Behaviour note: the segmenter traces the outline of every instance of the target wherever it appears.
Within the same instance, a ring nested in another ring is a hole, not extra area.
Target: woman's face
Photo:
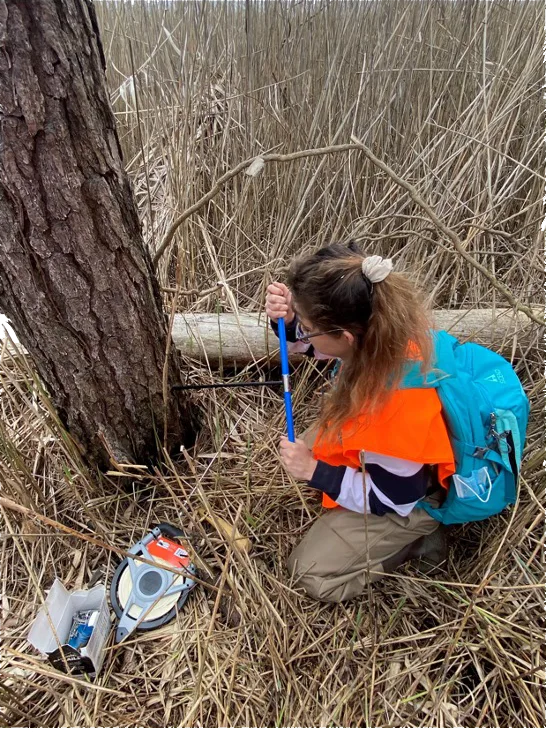
[[[309,337],[309,333],[321,333],[321,329],[315,328],[309,319],[300,315],[297,312],[297,315],[301,329],[308,338],[308,342],[312,344],[316,350],[323,354],[344,360],[351,356],[353,352],[354,336],[346,330],[320,334]]]

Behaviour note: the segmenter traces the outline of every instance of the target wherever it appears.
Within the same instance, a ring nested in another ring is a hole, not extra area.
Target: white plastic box
[[[68,670],[72,675],[81,676],[86,674],[92,677],[99,673],[103,662],[107,640],[111,629],[111,622],[105,586],[100,584],[89,590],[67,591],[62,582],[57,579],[49,590],[44,604],[32,625],[27,638],[37,651],[46,654],[53,667],[64,672]],[[98,610],[99,614],[90,638],[86,646],[76,650],[67,644],[74,614],[85,610]]]

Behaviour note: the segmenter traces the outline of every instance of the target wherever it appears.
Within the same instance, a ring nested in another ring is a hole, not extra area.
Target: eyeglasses
[[[342,328],[336,328],[331,330],[320,332],[310,332],[304,329],[299,320],[297,321],[296,328],[296,336],[298,340],[304,343],[308,344],[311,338],[318,336],[325,335],[332,333],[338,332],[342,332]]]

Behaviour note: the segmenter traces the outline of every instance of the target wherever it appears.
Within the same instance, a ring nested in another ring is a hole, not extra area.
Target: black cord
[[[251,382],[231,382],[215,383],[204,385],[188,385],[178,384],[171,387],[171,391],[182,390],[198,390],[202,389],[247,387],[282,386],[284,383],[280,380],[274,381]]]

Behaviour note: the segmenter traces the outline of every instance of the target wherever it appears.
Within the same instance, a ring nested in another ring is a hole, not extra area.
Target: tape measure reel
[[[127,557],[116,569],[111,583],[110,594],[111,603],[119,621],[116,633],[116,643],[120,642],[134,630],[152,630],[172,621],[185,602],[190,592],[196,584],[192,578],[174,573],[169,568],[185,570],[187,574],[196,576],[196,569],[191,560],[189,549],[183,544],[175,540],[184,536],[181,530],[167,523],[162,523],[157,526],[129,550],[136,558]],[[140,556],[168,568],[155,567],[140,560]]]

